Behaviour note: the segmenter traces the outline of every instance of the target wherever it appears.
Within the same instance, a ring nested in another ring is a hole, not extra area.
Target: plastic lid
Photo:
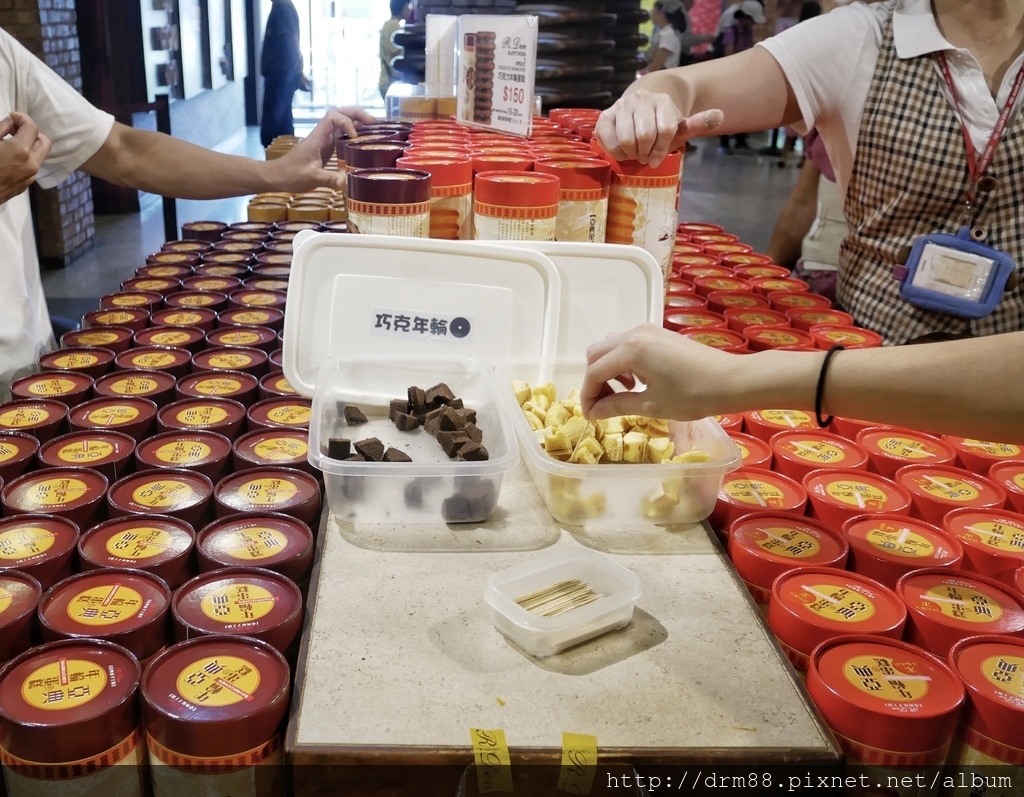
[[[180,397],[216,397],[232,399],[247,403],[256,397],[259,383],[256,377],[251,374],[238,371],[201,371],[178,379],[176,391]]]
[[[739,278],[728,276],[699,276],[694,278],[694,284],[698,293],[705,295],[718,291],[727,292],[741,292],[748,291],[752,285],[747,281]]]
[[[48,467],[88,467],[95,468],[113,464],[122,465],[131,458],[136,443],[132,437],[115,431],[85,430],[62,435],[44,443],[40,448],[38,455],[41,465]]]
[[[312,411],[312,401],[295,395],[294,397],[272,397],[258,402],[249,409],[247,415],[250,425],[255,425],[261,427],[275,427],[301,429],[309,429]]]
[[[187,432],[173,431],[157,434],[139,443],[135,456],[137,460],[142,466],[161,469],[174,468],[194,469],[209,474],[209,469],[214,466],[222,466],[231,454],[231,441],[223,435],[213,432],[200,430]]]
[[[62,557],[75,547],[79,534],[78,526],[70,520],[58,516],[38,514],[24,514],[0,519],[0,569],[16,569],[31,573],[33,568],[42,563]]]
[[[10,385],[10,390],[13,397],[27,399],[44,398],[65,399],[68,403],[75,404],[91,395],[93,385],[93,378],[85,373],[70,371],[61,372],[49,371],[19,378]]]
[[[13,512],[26,514],[39,513],[74,516],[102,499],[108,488],[108,479],[98,472],[87,468],[44,468],[22,475],[5,485],[2,493],[4,506]]]
[[[232,512],[274,511],[292,515],[308,522],[314,519],[319,509],[320,491],[318,482],[310,474],[291,468],[274,467],[270,468],[253,468],[227,476],[217,484],[215,494],[218,505]]]
[[[196,306],[195,308],[166,308],[155,313],[152,320],[154,326],[196,326],[202,328],[211,326],[218,316],[214,311]]]
[[[951,446],[937,438],[922,432],[891,426],[872,426],[856,432],[857,443],[863,448],[874,465],[884,475],[891,477],[901,466],[909,464],[937,464],[952,463],[955,453]]]
[[[727,323],[723,316],[706,310],[674,310],[664,314],[665,327],[680,330],[705,329],[720,329],[724,331],[727,327]]]
[[[283,656],[267,644],[255,640],[224,636],[209,636],[178,643],[157,656],[148,666],[142,681],[143,721],[149,736],[157,743],[173,753],[205,759],[242,753],[264,745],[275,735],[287,712],[290,688],[290,670]]]
[[[108,499],[111,507],[121,513],[138,514],[173,514],[202,508],[213,493],[213,483],[205,475],[181,469],[170,469],[161,471],[146,471],[121,478],[111,486]]]
[[[1024,640],[1008,637],[989,635],[965,638],[950,650],[949,661],[967,689],[968,707],[965,720],[969,732],[981,735],[981,740],[971,740],[973,746],[979,746],[976,742],[990,740],[1020,750],[1021,746],[1020,730],[1024,725]]]
[[[115,358],[116,367],[123,370],[172,371],[185,367],[191,359],[191,352],[183,348],[167,346],[147,346],[124,351]]]
[[[730,323],[730,327],[737,331],[741,331],[748,326],[769,327],[790,327],[790,321],[788,317],[781,313],[766,307],[734,307],[725,308],[723,315]]]
[[[609,157],[606,158],[611,166],[612,174],[636,177],[670,177],[679,175],[682,163],[682,153],[674,150],[666,155],[664,161],[656,167],[633,160],[617,161]],[[687,231],[694,231],[687,227]],[[601,152],[602,157],[606,154]]]
[[[112,327],[76,329],[65,333],[61,338],[61,346],[66,347],[98,347],[116,351],[120,351],[127,346],[133,335],[134,331],[126,327]]]
[[[797,654],[797,661],[805,669],[812,651],[819,644],[838,635],[854,633],[900,638],[907,618],[906,607],[895,592],[870,578],[827,567],[803,567],[780,576],[773,582],[767,620],[769,626],[782,643]]]
[[[165,304],[169,307],[193,310],[198,309],[206,309],[217,311],[227,305],[227,295],[219,291],[182,291],[168,296]]]
[[[28,761],[43,763],[68,763],[96,756],[128,738],[138,726],[136,699],[140,676],[140,666],[136,658],[121,645],[99,640],[65,640],[39,646],[15,658],[0,671],[0,744],[6,753]]]
[[[264,308],[273,307],[281,309],[285,307],[287,296],[286,292],[253,289],[245,287],[231,293],[229,298],[231,306],[243,308]]]
[[[84,429],[124,430],[127,434],[134,435],[148,430],[157,412],[156,403],[147,398],[127,396],[113,398],[103,397],[82,403],[72,409],[69,415],[69,422],[73,428]]]
[[[39,582],[33,577],[15,570],[0,571],[0,629],[8,629],[28,616],[34,614],[43,591]],[[1,631],[6,635],[10,631]]]
[[[849,549],[844,538],[816,522],[792,515],[780,514],[758,514],[737,519],[729,527],[728,547],[730,556],[738,573],[744,581],[765,591],[762,602],[767,603],[767,594],[776,578],[791,568],[816,565],[822,567],[843,569]]]
[[[223,293],[227,294],[241,286],[241,279],[236,276],[219,276],[207,274],[202,274],[186,279],[183,283],[183,289],[188,292],[201,291],[207,291]]]
[[[942,759],[930,763],[942,763],[957,722],[964,699],[964,689],[956,675],[940,659],[904,642],[868,636],[844,636],[823,643],[812,654],[807,689],[828,725],[845,740],[844,748],[866,763],[882,763],[894,753],[928,753],[941,750]]]
[[[1006,490],[1010,503],[1019,511],[1024,512],[1024,461],[1015,461],[996,464],[991,467],[988,475],[990,479]]]
[[[838,469],[813,471],[805,477],[803,482],[812,500],[855,513],[899,513],[909,509],[910,499],[905,489],[885,478],[865,471]]]
[[[742,413],[744,420],[749,432],[764,439],[780,431],[798,429],[818,429],[817,424],[811,414],[800,410],[774,409],[765,409]]]
[[[707,294],[708,305],[720,313],[729,308],[769,308],[768,301],[763,297],[753,293],[740,291],[714,291]]]
[[[720,501],[751,510],[760,509],[769,512],[792,511],[802,512],[807,497],[803,487],[789,478],[769,471],[744,467],[726,475],[718,494]]]
[[[963,557],[963,547],[955,538],[936,527],[922,521],[898,514],[882,513],[853,517],[844,524],[843,530],[851,549],[851,569],[875,579],[888,586],[894,586],[898,577],[911,570],[927,567],[956,567]]]
[[[737,430],[729,429],[728,434],[741,453],[741,467],[750,468],[760,468],[771,470],[773,452],[767,443],[755,437],[741,433]]]
[[[378,204],[414,204],[428,202],[430,198],[430,176],[428,172],[406,169],[372,168],[353,171],[348,174],[348,197],[350,201],[363,202]]]
[[[198,535],[197,548],[201,569],[205,571],[225,567],[262,567],[281,574],[297,582],[307,576],[312,563],[314,539],[312,533],[306,524],[292,517],[279,513],[267,512],[263,513],[244,513],[217,520],[206,526]]]
[[[30,464],[40,445],[39,440],[32,435],[0,428],[0,477],[9,479],[21,474]]]
[[[848,349],[869,348],[879,347],[883,344],[881,335],[869,330],[853,326],[835,325],[817,325],[810,328],[810,332],[821,348],[826,349],[838,344]]]
[[[535,172],[504,170],[477,172],[474,181],[474,198],[476,202],[488,205],[510,207],[540,207],[557,206],[559,200],[560,182],[557,176]]]
[[[906,604],[922,637],[928,638],[930,627],[939,626],[956,631],[959,637],[981,633],[1024,634],[1024,599],[1011,593],[1009,587],[984,576],[959,570],[927,568],[910,572],[898,580],[896,590]],[[948,639],[942,649],[943,655],[955,640]]]
[[[65,420],[68,412],[67,406],[59,401],[48,399],[32,399],[28,400],[17,400],[0,404],[0,431],[23,431],[39,435],[38,430],[48,430],[49,434]]]
[[[965,508],[949,512],[944,519],[944,528],[956,537],[964,546],[966,558],[972,569],[997,579],[1009,581],[1012,572],[1024,564],[1024,515],[1002,510],[979,510]]]
[[[745,336],[738,332],[721,329],[711,330],[684,330],[683,334],[690,339],[707,346],[733,352],[748,352],[748,342]]]
[[[164,298],[160,293],[147,291],[122,291],[102,296],[100,300],[100,307],[113,309],[132,308],[143,308],[151,311],[163,304]]]
[[[534,164],[535,171],[539,173],[553,174],[560,179],[560,191],[581,190],[600,190],[610,187],[610,167],[607,161],[594,158],[573,158],[557,156],[538,158]]]
[[[194,533],[191,525],[183,520],[163,515],[134,515],[114,518],[99,524],[83,534],[78,544],[79,554],[83,562],[95,568],[131,568],[148,570],[162,575],[162,566],[188,559],[194,544]]]
[[[999,509],[1005,505],[1006,493],[1002,488],[985,478],[957,468],[937,465],[906,465],[898,471],[894,479],[912,495],[916,507],[926,519],[938,523],[949,510],[962,507]]]
[[[266,326],[272,328],[278,328],[282,322],[284,315],[283,311],[274,307],[244,308],[230,309],[220,314],[218,321],[218,327],[253,326]]]
[[[967,438],[943,435],[943,439],[947,442],[956,450],[961,462],[965,468],[985,473],[992,465],[1009,460],[1024,460],[1024,448],[1014,444],[985,441],[972,438]]]
[[[237,430],[245,418],[245,407],[240,403],[231,399],[215,398],[189,398],[175,401],[158,411],[158,423],[165,431],[174,430],[194,431],[203,429],[214,430]]]
[[[802,280],[794,278],[768,277],[756,278],[751,281],[752,287],[759,292],[770,297],[770,294],[774,292],[783,292],[800,293],[809,291],[809,287],[808,283]]]
[[[781,431],[772,436],[770,443],[781,471],[794,478],[801,478],[810,470],[820,468],[835,468],[858,469],[864,467],[867,462],[867,455],[860,446],[843,438],[820,431],[796,429],[788,431]],[[792,472],[787,472],[786,464],[791,465]]]
[[[138,329],[147,325],[150,318],[149,310],[137,309],[102,309],[88,312],[83,316],[84,326],[88,328],[100,326],[114,326]]]

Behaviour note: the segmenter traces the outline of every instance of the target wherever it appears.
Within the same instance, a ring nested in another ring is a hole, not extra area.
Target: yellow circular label
[[[964,439],[961,444],[973,452],[980,454],[998,458],[1015,458],[1020,456],[1022,451],[1021,447],[1012,444],[998,443],[973,439]]]
[[[802,530],[786,527],[758,527],[753,535],[757,544],[762,550],[775,555],[792,558],[803,558],[815,555],[821,550],[820,545],[816,539]]]
[[[269,506],[286,503],[298,493],[298,487],[292,482],[284,478],[274,479],[263,478],[248,481],[239,486],[237,493],[249,504],[264,506]]]
[[[214,304],[220,299],[218,297],[200,294],[193,294],[179,297],[177,303],[182,306],[197,307],[202,307]]]
[[[0,438],[0,463],[8,461],[14,458],[20,454],[21,450],[18,445],[9,443]]]
[[[311,417],[311,407],[303,405],[284,405],[271,410],[267,414],[268,420],[281,424],[296,425],[308,425]]]
[[[843,462],[846,458],[845,450],[827,441],[811,439],[802,440],[790,439],[782,443],[780,447],[802,460],[817,464],[833,464]]]
[[[28,392],[34,395],[45,396],[60,396],[65,395],[71,392],[75,389],[75,383],[69,379],[57,377],[55,378],[37,381],[32,382],[28,387]]]
[[[296,392],[287,380],[287,379],[283,377],[274,381],[272,384],[273,389],[281,393],[295,394]],[[1021,478],[1024,478],[1023,474]]]
[[[1014,697],[1018,706],[1024,697],[1024,657],[1012,655],[999,655],[990,657],[983,661],[981,666],[983,675],[996,689]]]
[[[261,337],[257,334],[252,332],[229,332],[220,336],[219,341],[222,345],[248,346],[259,342]]]
[[[268,559],[281,553],[287,546],[288,541],[286,536],[278,530],[261,527],[254,527],[233,532],[224,547],[225,551],[235,559],[246,560],[257,560]]]
[[[11,605],[13,601],[13,594],[0,586],[0,615],[2,615]]]
[[[718,348],[723,348],[735,345],[736,341],[725,335],[719,334],[712,332],[703,332],[692,336],[693,339],[702,344]]]
[[[215,406],[194,406],[179,411],[175,417],[180,424],[188,426],[206,426],[219,423],[223,421],[228,417],[228,413],[224,408]]]
[[[757,340],[768,342],[776,345],[785,346],[800,345],[802,341],[798,336],[780,329],[770,329],[760,330],[756,333]]]
[[[288,438],[269,438],[261,441],[253,447],[253,452],[263,460],[268,461],[293,461],[305,457],[308,452],[308,446],[306,442],[298,439]]]
[[[759,417],[767,423],[783,427],[796,428],[816,428],[816,424],[811,417],[807,413],[800,411],[777,409],[760,410]]]
[[[841,585],[822,583],[821,584],[801,585],[799,599],[804,602],[808,610],[827,620],[838,622],[858,623],[870,619],[876,612],[874,602],[864,595]]]
[[[196,493],[189,484],[174,480],[159,480],[159,481],[147,483],[135,489],[132,494],[133,501],[140,505],[152,508],[172,509],[187,505]]]
[[[215,396],[233,393],[242,389],[244,385],[236,379],[228,378],[212,378],[202,380],[194,384],[193,388],[196,392],[204,395]]]
[[[262,293],[250,294],[240,297],[241,303],[248,306],[269,306],[277,303],[278,298],[272,294]]]
[[[155,292],[159,292],[168,287],[168,283],[166,280],[156,279],[151,279],[149,280],[141,280],[137,282],[135,286],[138,290]]]
[[[277,599],[271,592],[255,584],[233,583],[206,594],[202,599],[200,605],[202,611],[209,618],[227,625],[253,622],[261,619],[272,611]]]
[[[898,436],[891,436],[878,439],[877,444],[878,448],[896,457],[907,459],[927,459],[935,456],[935,450],[921,441]]]
[[[268,313],[256,311],[250,311],[248,312],[241,312],[237,313],[232,316],[233,320],[245,324],[263,324],[270,320],[271,316]]]
[[[723,486],[723,491],[731,498],[742,503],[766,507],[782,506],[784,499],[784,492],[774,484],[754,479],[728,480]]]
[[[176,277],[181,271],[181,267],[169,266],[157,266],[148,268],[148,274],[155,277]],[[183,258],[171,258],[176,261],[185,259]]]
[[[44,422],[50,417],[50,413],[46,410],[41,408],[33,408],[29,409],[19,408],[13,410],[9,410],[0,414],[0,426],[11,428],[31,427]]]
[[[113,311],[114,312],[103,313],[96,316],[96,320],[102,324],[117,325],[133,321],[137,318],[133,313]]]
[[[220,354],[211,356],[208,361],[209,367],[235,370],[248,366],[253,362],[253,358],[245,354],[232,353],[228,354]]]
[[[222,655],[200,659],[181,671],[176,682],[176,687],[180,696],[190,703],[203,706],[224,707],[251,700],[261,681],[259,669],[250,662],[238,657]]]
[[[901,667],[893,659],[882,656],[855,656],[844,663],[843,672],[848,682],[861,691],[885,702],[889,701],[906,702],[920,700],[928,693],[930,680],[927,676],[904,672],[905,667]]]
[[[118,334],[110,332],[88,332],[78,336],[77,343],[88,346],[104,346],[108,344],[116,342],[119,338]]]
[[[755,311],[738,314],[737,318],[741,321],[749,325],[761,325],[777,323],[776,318],[773,316]]]
[[[119,624],[136,615],[143,607],[143,597],[134,589],[115,583],[91,588],[78,593],[67,605],[67,614],[72,621],[86,626],[103,627]]]
[[[130,359],[133,365],[146,369],[167,367],[174,365],[176,360],[173,354],[162,352],[149,352],[134,356]]]
[[[829,330],[823,330],[821,334],[826,339],[834,343],[853,344],[861,344],[869,340],[866,336],[851,330],[843,329],[831,329]]]
[[[45,529],[31,526],[23,526],[0,533],[0,559],[15,561],[28,559],[48,551],[55,544],[55,534]]]
[[[181,331],[167,331],[153,334],[150,338],[151,343],[159,345],[176,346],[189,343],[191,337],[188,333]]]
[[[965,528],[969,535],[961,535],[992,549],[1024,557],[1024,531],[1021,527],[993,521],[975,522]]]
[[[978,499],[981,494],[979,490],[962,480],[940,474],[922,474],[913,478],[914,483],[931,496],[951,501],[964,502],[970,502]]]
[[[173,542],[173,535],[166,530],[149,527],[141,526],[110,536],[105,546],[107,553],[114,557],[129,560],[149,559],[166,552]]]
[[[105,690],[108,676],[106,669],[93,662],[76,659],[62,659],[45,665],[37,669],[27,676],[22,685],[21,692],[22,698],[28,705],[45,710],[63,710],[75,708],[91,701]]]
[[[113,393],[126,396],[141,395],[145,395],[153,392],[158,389],[159,385],[155,380],[149,377],[139,377],[127,376],[110,384],[109,388]]]
[[[106,441],[98,440],[83,440],[62,446],[57,452],[57,456],[61,461],[74,464],[93,463],[106,459],[114,453],[115,447]]]
[[[111,298],[111,302],[114,306],[123,307],[140,307],[148,303],[149,299],[147,297],[136,294],[122,295]]]
[[[31,485],[30,489],[26,491],[24,498],[26,508],[31,507],[37,508],[63,505],[74,501],[88,493],[88,486],[80,480],[71,478],[54,478],[42,480]]]
[[[194,285],[195,290],[206,290],[219,291],[231,284],[220,278],[212,278],[210,279],[197,281]]]
[[[887,494],[879,488],[862,482],[842,480],[828,483],[825,487],[826,494],[834,500],[847,505],[863,509],[865,508],[875,510],[884,507],[887,501]]]
[[[169,325],[181,325],[185,326],[199,323],[204,319],[201,315],[196,313],[182,312],[168,314],[162,318],[164,324]]]
[[[212,452],[212,448],[208,445],[199,441],[181,441],[174,443],[169,443],[162,445],[153,452],[154,456],[160,461],[169,464],[181,465],[194,464],[200,463],[208,459]]]
[[[943,584],[931,588],[921,594],[918,608],[927,611],[937,611],[948,618],[975,624],[987,624],[995,622],[1003,616],[1003,609],[999,603],[990,596],[980,591],[961,585]]]
[[[935,547],[932,542],[923,536],[907,528],[896,528],[885,523],[884,527],[875,528],[866,533],[865,538],[870,545],[887,554],[909,558],[927,558],[933,556],[935,552]]]
[[[86,419],[91,425],[105,427],[123,425],[135,421],[140,415],[139,409],[125,405],[108,405],[87,413]]]
[[[62,369],[74,369],[87,367],[99,363],[99,358],[94,354],[72,353],[54,358],[53,365]]]

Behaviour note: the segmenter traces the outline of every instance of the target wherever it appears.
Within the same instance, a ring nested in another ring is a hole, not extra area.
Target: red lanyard
[[[991,164],[996,148],[1004,136],[1008,121],[1014,107],[1024,81],[1024,64],[1018,72],[1006,101],[990,137],[978,160],[961,108],[958,95],[944,52],[940,51],[934,55],[953,98],[963,135],[971,183],[968,203],[973,203],[978,183]]]

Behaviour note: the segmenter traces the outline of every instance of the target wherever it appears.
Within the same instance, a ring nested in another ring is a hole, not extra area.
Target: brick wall
[[[0,0],[0,25],[65,79],[79,92],[82,87],[80,49],[76,26],[75,0]],[[90,246],[95,232],[92,195],[89,177],[79,171],[55,189],[43,190],[36,186],[32,187],[39,253],[44,265],[65,266]]]

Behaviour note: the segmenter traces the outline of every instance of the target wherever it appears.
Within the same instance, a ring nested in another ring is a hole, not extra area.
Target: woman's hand
[[[330,110],[309,135],[297,143],[295,147],[283,157],[267,163],[277,172],[271,182],[280,190],[298,193],[322,186],[328,186],[336,190],[343,189],[343,176],[337,172],[325,170],[326,165],[334,152],[339,139],[358,135],[359,126],[379,121],[358,107],[347,107]]]

